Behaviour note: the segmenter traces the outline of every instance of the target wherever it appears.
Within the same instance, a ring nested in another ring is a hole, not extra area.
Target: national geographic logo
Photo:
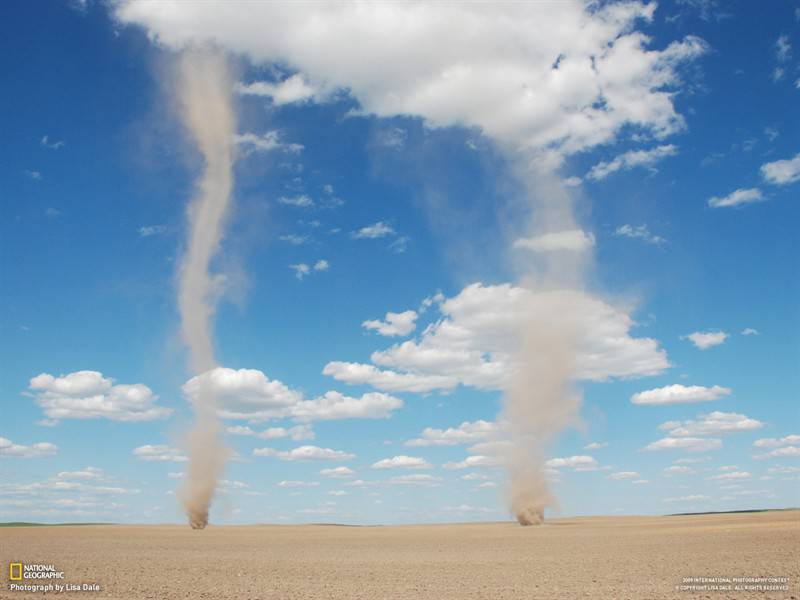
[[[64,579],[64,572],[56,569],[54,565],[50,564],[28,564],[20,562],[13,562],[9,564],[9,581],[37,580]]]
[[[78,583],[62,582],[65,578],[63,571],[59,571],[53,564],[28,563],[20,562],[9,562],[9,575],[8,590],[18,592],[62,593],[69,592],[90,591],[97,592],[101,591],[101,586],[96,583]]]

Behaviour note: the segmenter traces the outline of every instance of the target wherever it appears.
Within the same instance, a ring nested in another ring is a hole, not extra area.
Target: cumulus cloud
[[[741,331],[741,335],[746,336],[750,336],[759,335],[759,333],[757,329],[751,328],[747,327],[749,328],[746,328]]]
[[[573,456],[557,458],[553,458],[546,461],[545,466],[552,469],[563,468],[571,468],[577,470],[593,470],[597,468],[597,461],[593,457],[585,455],[577,455]]]
[[[793,434],[780,438],[764,438],[756,440],[753,444],[754,447],[763,448],[773,448],[791,445],[800,445],[800,435]]]
[[[446,469],[460,469],[484,467],[493,467],[502,466],[503,462],[498,456],[475,455],[471,456],[468,456],[464,461],[448,462],[441,466]]]
[[[345,466],[341,466],[339,467],[323,469],[319,472],[322,476],[338,479],[347,478],[351,477],[355,475],[355,471],[352,469]]]
[[[275,102],[285,90],[285,101],[326,96],[343,89],[359,102],[362,111],[382,117],[409,115],[421,117],[430,128],[463,125],[480,129],[487,135],[511,146],[550,150],[565,155],[612,142],[626,124],[659,139],[685,127],[673,106],[673,95],[680,82],[679,68],[705,51],[705,43],[692,35],[660,49],[635,26],[652,20],[656,5],[632,2],[595,6],[580,2],[503,4],[443,3],[304,4],[258,3],[245,12],[229,10],[224,4],[127,0],[114,5],[118,21],[144,26],[153,38],[174,49],[208,41],[248,57],[255,64],[282,64],[302,80],[258,87]]]
[[[399,313],[387,312],[383,321],[377,320],[367,320],[362,323],[362,327],[369,330],[373,330],[383,336],[405,336],[412,332],[416,326],[415,322],[418,316],[415,310],[409,310]]]
[[[639,239],[647,243],[655,245],[660,245],[666,242],[665,238],[651,233],[646,225],[633,226],[628,224],[624,224],[615,230],[614,235],[617,236]]]
[[[775,185],[785,185],[797,182],[800,178],[800,152],[794,158],[767,163],[761,166],[761,174],[764,180],[769,183]]]
[[[275,105],[281,105],[299,102],[312,98],[315,92],[314,88],[307,83],[300,74],[294,74],[279,82],[256,81],[248,84],[239,84],[237,87],[237,92],[243,95],[249,95],[269,97]]]
[[[607,445],[610,445],[606,442],[592,442],[583,447],[584,450],[594,450],[601,449],[609,446]]]
[[[282,480],[277,485],[278,487],[287,488],[311,487],[315,487],[319,486],[319,482],[312,482],[292,480]]]
[[[734,207],[764,201],[766,199],[760,189],[756,188],[740,188],[731,193],[726,196],[718,197],[713,197],[708,200],[708,205],[713,208],[730,207]]]
[[[458,295],[437,304],[443,318],[425,329],[419,338],[402,342],[371,355],[372,364],[335,361],[324,366],[323,373],[350,384],[367,384],[385,391],[429,392],[436,390],[450,390],[460,384],[480,389],[504,389],[517,366],[514,361],[519,340],[518,322],[522,322],[525,310],[544,310],[554,303],[575,306],[575,312],[581,323],[575,329],[585,333],[579,344],[576,369],[578,378],[598,381],[658,374],[670,366],[665,353],[654,339],[631,337],[630,332],[635,323],[626,312],[603,301],[580,292],[562,291],[535,293],[508,284],[488,286],[477,283],[466,287]]]
[[[666,437],[647,445],[644,449],[646,451],[656,451],[677,449],[692,452],[699,452],[712,450],[716,450],[722,447],[721,439],[711,438],[681,437],[680,438]]]
[[[356,457],[354,454],[328,448],[323,448],[310,445],[304,445],[288,451],[280,451],[267,447],[253,449],[252,455],[260,457],[275,457],[287,461],[337,460],[348,460]]]
[[[699,494],[693,494],[679,497],[675,497],[665,498],[663,502],[689,502],[706,501],[711,499],[708,496]]]
[[[380,221],[373,224],[363,227],[352,233],[352,237],[359,239],[375,239],[394,235],[395,231],[391,226],[384,222]]]
[[[745,431],[751,431],[763,427],[763,422],[750,418],[743,414],[720,412],[716,411],[708,414],[699,415],[696,420],[678,421],[671,421],[661,424],[658,429],[667,430],[669,437],[689,437],[715,435]]]
[[[156,406],[157,396],[144,384],[114,384],[114,379],[105,377],[98,371],[79,371],[57,377],[43,373],[31,379],[29,385],[30,391],[48,419],[55,421],[66,419],[85,419],[104,418],[116,421],[149,421],[166,418],[172,413],[172,409]]]
[[[796,446],[787,446],[779,448],[766,453],[755,455],[753,458],[760,460],[776,458],[800,457],[800,447]]]
[[[181,450],[164,445],[146,445],[135,448],[132,454],[141,460],[157,462],[185,462],[188,460]]]
[[[663,469],[663,473],[668,476],[673,475],[684,475],[693,474],[697,472],[690,467],[683,465],[672,465]]]
[[[647,167],[652,168],[654,164],[667,157],[677,154],[677,147],[673,145],[662,145],[648,150],[637,150],[629,151],[619,155],[612,160],[607,162],[601,162],[593,166],[587,174],[587,179],[597,180],[601,180],[618,171],[623,170],[628,170],[638,167]]]
[[[359,398],[350,397],[334,391],[330,391],[313,400],[302,401],[292,408],[291,417],[302,421],[353,419],[383,419],[390,418],[393,411],[403,407],[403,401],[387,394],[377,392],[365,393]]]
[[[684,339],[689,339],[699,350],[705,350],[715,346],[723,344],[729,336],[725,331],[716,331],[714,332],[695,332],[684,336]]]
[[[386,469],[401,468],[424,469],[432,468],[432,465],[422,458],[418,457],[413,457],[405,455],[398,455],[393,457],[380,460],[372,464],[372,469]]]
[[[58,447],[52,443],[46,442],[41,442],[28,445],[16,444],[4,437],[0,437],[0,458],[42,458],[56,455],[58,452]]]
[[[162,234],[166,232],[167,228],[163,225],[151,225],[147,226],[143,226],[138,229],[139,237],[149,237]]]
[[[346,419],[380,419],[389,418],[393,412],[403,406],[402,400],[387,394],[376,392],[366,393],[357,399],[331,390],[313,400],[305,400],[300,392],[292,389],[278,380],[270,380],[262,371],[253,369],[234,369],[219,367],[190,379],[183,387],[183,392],[192,402],[196,401],[201,390],[211,390],[217,399],[218,411],[221,418],[236,419],[246,419],[253,424],[271,419],[288,418],[303,422]],[[290,428],[270,428],[259,433],[246,426],[232,426],[225,429],[228,433],[236,435],[250,435],[264,439],[276,439],[282,437],[290,437],[295,440],[313,439],[313,433],[308,426],[298,426]]]
[[[241,419],[248,419],[255,422],[288,415],[290,411],[302,398],[300,393],[291,389],[279,380],[271,380],[261,371],[254,369],[234,369],[218,367],[189,379],[182,387],[183,393],[194,403],[199,401],[201,392],[212,394],[216,398],[220,416],[224,418]]]
[[[716,385],[711,387],[699,386],[686,386],[679,384],[674,384],[659,388],[648,390],[634,394],[631,398],[632,404],[645,405],[661,405],[670,404],[693,403],[717,400],[731,393],[731,389]]]
[[[56,474],[56,479],[67,479],[90,480],[96,480],[103,479],[104,475],[102,469],[90,466],[78,471],[62,471]]]
[[[474,422],[462,422],[458,427],[445,429],[429,428],[425,428],[420,435],[420,437],[406,441],[404,445],[411,446],[448,446],[460,444],[472,443],[483,440],[497,431],[497,427],[495,423],[489,422],[483,420],[479,420]]]
[[[305,277],[314,272],[324,271],[329,270],[330,264],[327,260],[321,259],[311,265],[304,263],[293,264],[289,265],[289,268],[295,271],[295,277],[302,281]]]
[[[530,250],[536,252],[555,252],[559,251],[574,252],[581,252],[589,250],[593,247],[595,243],[594,236],[579,229],[547,233],[536,237],[516,239],[513,245],[514,248]]]

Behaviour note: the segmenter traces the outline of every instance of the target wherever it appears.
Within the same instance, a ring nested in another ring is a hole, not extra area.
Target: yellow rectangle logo
[[[9,568],[9,579],[13,581],[21,581],[23,577],[22,576],[23,566],[21,562],[19,563],[10,563]]]

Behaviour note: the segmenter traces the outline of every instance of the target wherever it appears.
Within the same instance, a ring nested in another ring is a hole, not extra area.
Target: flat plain
[[[365,527],[326,525],[296,525],[212,526],[202,531],[174,525],[18,527],[0,529],[0,556],[3,562],[1,598],[39,597],[39,593],[9,591],[8,562],[47,563],[66,573],[63,582],[100,584],[101,591],[57,595],[96,599],[348,599],[449,599],[674,598],[800,598],[800,510],[752,513],[653,517],[595,517],[554,519],[539,527],[523,528],[514,523],[488,523]],[[788,591],[679,591],[685,577],[788,577]]]

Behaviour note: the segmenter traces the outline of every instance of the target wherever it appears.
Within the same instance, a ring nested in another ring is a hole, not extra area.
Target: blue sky
[[[585,296],[586,345],[599,350],[593,374],[581,377],[580,423],[563,431],[548,454],[548,468],[562,514],[652,514],[797,505],[800,446],[798,414],[798,191],[800,187],[800,5],[693,2],[649,4],[608,36],[616,49],[635,34],[647,35],[611,72],[623,97],[642,82],[626,68],[653,51],[646,95],[618,101],[608,126],[572,122],[562,108],[516,115],[487,89],[507,81],[477,84],[461,107],[462,93],[422,102],[418,82],[446,65],[504,65],[523,59],[493,41],[505,25],[478,29],[479,43],[452,39],[452,57],[424,30],[426,16],[408,22],[422,49],[408,57],[370,32],[358,14],[322,15],[373,44],[374,63],[354,56],[339,30],[309,49],[270,31],[267,3],[248,17],[221,18],[188,2],[172,23],[134,0],[115,7],[101,3],[11,4],[0,59],[9,86],[0,103],[5,143],[0,147],[3,209],[0,261],[0,389],[4,417],[0,431],[0,520],[183,522],[175,492],[184,468],[182,438],[193,417],[183,386],[191,377],[179,333],[175,273],[184,250],[185,213],[199,165],[177,116],[170,67],[181,45],[214,37],[228,54],[241,91],[260,81],[266,88],[235,95],[239,139],[233,207],[214,269],[227,279],[214,321],[216,360],[242,377],[223,390],[233,413],[247,395],[251,411],[310,400],[310,416],[224,417],[225,443],[235,452],[212,510],[214,522],[309,522],[397,523],[508,518],[504,471],[490,451],[472,446],[496,439],[504,386],[480,374],[484,359],[503,371],[509,315],[525,261],[510,249],[530,210],[512,146],[558,159],[554,174],[575,203],[578,222],[593,241]],[[545,43],[570,66],[574,4],[542,17],[561,25]],[[576,77],[541,99],[562,107],[582,97],[584,80]],[[320,399],[329,391],[354,399],[331,418]],[[450,353],[465,348],[483,358],[458,360]],[[310,461],[289,452],[312,445]],[[386,370],[398,374],[403,383],[386,383]],[[304,17],[280,15],[290,28]],[[466,468],[470,455],[486,465]]]

